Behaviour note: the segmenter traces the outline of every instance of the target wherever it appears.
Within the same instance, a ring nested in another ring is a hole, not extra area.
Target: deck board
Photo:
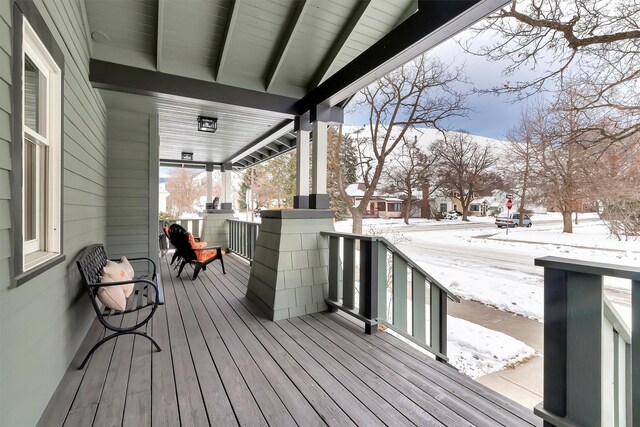
[[[168,330],[167,315],[165,308],[156,313],[151,321],[151,327],[152,335],[161,345],[163,351],[159,352],[153,351],[151,358],[151,425],[155,427],[169,427],[179,425],[180,423],[174,374],[172,352],[167,350],[171,348]]]
[[[318,313],[278,322],[270,322],[245,295],[250,268],[244,260],[231,255],[225,257],[226,276],[222,274],[219,262],[214,262],[193,281],[188,270],[177,279],[166,258],[160,262],[166,300],[147,327],[162,348],[161,352],[154,351],[148,341],[140,337],[120,337],[97,350],[83,371],[77,369],[79,362],[102,332],[95,323],[39,422],[41,426],[135,425],[172,426],[225,426],[229,425],[264,426],[442,425],[517,426],[542,425],[541,421],[528,410],[444,365],[429,358],[388,334],[365,335],[359,322],[336,313]],[[136,320],[125,317],[124,322]]]
[[[164,308],[166,310],[170,340],[170,348],[165,350],[170,350],[172,354],[175,381],[181,425],[186,426],[201,426],[208,423],[208,418],[205,403],[202,397],[194,364],[194,360],[187,339],[187,333],[189,322],[185,325],[176,295],[175,289],[179,279],[174,282],[169,278],[163,277],[163,282],[166,302]]]
[[[215,298],[217,304],[206,305],[214,314],[223,315],[228,325],[235,333],[236,337],[245,346],[246,356],[241,353],[242,358],[251,357],[261,375],[254,371],[252,376],[258,376],[257,381],[262,388],[271,387],[273,392],[266,389],[267,396],[278,396],[280,400],[268,403],[269,407],[273,405],[277,408],[280,406],[277,402],[281,403],[288,411],[283,420],[265,413],[267,419],[277,421],[278,425],[285,425],[291,423],[297,423],[307,426],[325,425],[321,419],[310,406],[301,392],[296,388],[291,386],[291,382],[272,357],[265,349],[254,334],[249,329],[243,318],[222,298]],[[211,295],[202,281],[198,280],[193,284],[200,295],[211,298]],[[250,388],[257,391],[256,399],[260,405],[262,391],[254,387]],[[253,368],[253,363],[247,360],[246,362]]]

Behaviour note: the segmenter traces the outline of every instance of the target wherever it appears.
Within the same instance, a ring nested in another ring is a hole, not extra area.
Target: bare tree
[[[395,151],[392,155],[388,164],[383,173],[384,191],[388,193],[396,194],[400,193],[404,196],[403,209],[403,214],[404,222],[408,225],[413,199],[413,190],[430,181],[434,173],[434,168],[437,158],[434,154],[428,154],[419,147],[417,137],[409,138],[405,136],[400,149]],[[435,186],[429,188],[433,191]],[[428,195],[423,195],[423,197],[428,197]]]
[[[401,143],[407,131],[418,126],[428,126],[438,128],[444,119],[466,114],[467,109],[464,103],[464,97],[452,88],[452,84],[462,79],[461,70],[453,69],[436,58],[429,58],[422,55],[378,80],[360,92],[361,101],[357,103],[357,107],[368,112],[369,118],[368,130],[369,138],[357,138],[359,171],[365,186],[363,198],[356,206],[349,205],[349,210],[353,218],[353,232],[360,234],[362,230],[362,221],[363,215],[381,179],[387,158]],[[340,193],[346,195],[345,187],[341,186]]]
[[[507,163],[504,168],[505,174],[510,185],[511,190],[515,192],[519,201],[518,212],[525,213],[525,205],[533,198],[529,196],[534,186],[532,180],[533,172],[533,134],[534,132],[533,123],[540,123],[540,120],[535,120],[535,115],[540,113],[534,108],[526,108],[522,110],[520,119],[517,125],[507,133],[508,149]],[[519,227],[523,226],[524,215],[519,215]]]
[[[206,178],[202,176],[203,170],[183,168],[174,168],[171,172],[168,178],[166,187],[169,194],[167,201],[168,208],[174,216],[193,211],[193,204],[201,197],[206,195]]]
[[[476,37],[470,38],[463,43],[466,50],[506,64],[504,75],[511,79],[521,71],[532,69],[539,73],[530,79],[508,81],[487,91],[491,92],[515,94],[517,100],[543,90],[564,90],[568,84],[576,90],[572,108],[579,110],[588,120],[581,120],[582,126],[572,132],[589,134],[588,140],[595,144],[606,142],[610,144],[628,137],[640,130],[640,88],[637,83],[640,78],[640,1],[633,0],[513,0],[510,4],[487,18],[475,28]],[[477,40],[487,40],[487,35],[492,41],[478,48]],[[608,126],[599,126],[604,120]]]
[[[468,213],[470,204],[477,194],[502,187],[502,180],[496,172],[491,170],[497,159],[489,146],[482,147],[471,139],[469,135],[458,132],[445,134],[445,138],[437,141],[433,145],[431,150],[438,159],[438,175],[439,187],[446,190],[453,197],[459,200],[462,208],[464,221],[468,221]]]
[[[548,205],[560,211],[563,217],[563,232],[572,233],[571,214],[588,199],[589,172],[597,161],[599,148],[588,139],[589,135],[580,131],[581,125],[579,112],[568,107],[575,91],[570,90],[560,94],[559,98],[552,103],[541,103],[536,106],[536,113],[529,116],[528,126],[530,133],[531,177]]]
[[[613,236],[620,240],[627,240],[640,236],[640,137],[636,136],[627,140],[619,142],[608,150],[607,154],[601,157],[591,167],[588,175],[590,179],[588,188],[590,198],[596,202],[599,208],[600,217],[604,220]]]

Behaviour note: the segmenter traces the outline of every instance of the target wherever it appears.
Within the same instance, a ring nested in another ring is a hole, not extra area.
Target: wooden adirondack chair
[[[192,235],[186,231],[183,227],[177,224],[173,224],[169,227],[168,234],[169,238],[172,244],[176,249],[176,254],[174,254],[174,260],[177,256],[180,260],[180,265],[178,273],[178,278],[182,271],[187,264],[193,265],[194,269],[193,281],[196,279],[201,269],[206,270],[207,265],[217,259],[220,259],[223,274],[226,274],[223,259],[223,252],[221,246],[215,246],[207,247],[207,242],[196,242]]]

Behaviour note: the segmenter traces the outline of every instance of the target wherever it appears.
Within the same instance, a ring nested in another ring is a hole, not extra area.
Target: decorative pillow
[[[103,269],[104,276],[106,276],[112,279],[112,281],[127,281],[133,279],[133,274],[130,274],[129,270],[133,271],[130,265],[127,260],[126,265],[121,263],[117,263],[108,259],[106,266]],[[134,287],[134,283],[130,284],[125,284],[121,286],[124,291],[126,297],[129,297],[133,291]]]
[[[135,277],[135,273],[133,268],[130,263],[125,256],[122,256],[120,260],[120,266],[129,274],[131,278]]]
[[[122,286],[109,286],[98,288],[97,296],[100,302],[110,309],[121,311],[124,311],[126,307],[126,298],[125,292]],[[107,283],[116,282],[110,276],[101,276],[101,283]]]

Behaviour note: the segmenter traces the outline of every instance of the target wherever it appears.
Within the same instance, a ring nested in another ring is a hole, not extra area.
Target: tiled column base
[[[248,286],[247,297],[259,305],[271,320],[278,320],[328,310],[324,301],[328,291],[328,239],[319,234],[324,231],[334,231],[333,220],[334,212],[330,210],[318,210],[297,209],[293,210],[261,211],[262,221],[260,227]]]
[[[221,246],[227,252],[229,243],[227,219],[234,219],[233,209],[225,210],[219,209],[221,210],[216,210],[208,211],[205,215],[204,224],[204,228],[201,236],[201,240],[206,242],[211,246]]]

